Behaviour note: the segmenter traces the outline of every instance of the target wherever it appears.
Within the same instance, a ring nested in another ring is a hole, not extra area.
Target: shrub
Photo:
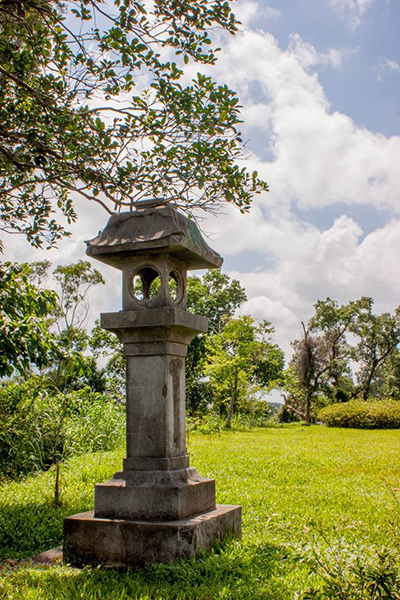
[[[364,429],[395,429],[400,428],[400,402],[391,400],[369,401],[355,400],[345,403],[333,404],[320,411],[319,418],[324,424],[330,427],[340,427]]]
[[[195,431],[202,434],[206,434],[210,435],[214,433],[220,433],[224,429],[225,423],[225,419],[220,415],[213,411],[211,411],[206,414],[202,414],[191,416],[186,419],[186,424],[187,434],[189,438],[190,432]]]
[[[106,397],[87,388],[65,394],[61,393],[52,393],[42,388],[40,376],[21,383],[10,383],[0,390],[0,473],[9,476],[14,476],[36,470],[45,469],[57,461],[72,455],[88,451],[109,450],[114,448],[121,440],[124,424],[123,407]]]

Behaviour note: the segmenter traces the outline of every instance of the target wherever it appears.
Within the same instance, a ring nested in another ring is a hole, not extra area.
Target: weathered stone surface
[[[201,316],[193,314],[178,308],[169,308],[154,309],[146,311],[126,310],[110,313],[101,313],[101,326],[105,329],[115,332],[119,337],[122,342],[128,341],[120,337],[123,332],[128,336],[130,341],[145,341],[144,337],[151,336],[146,341],[150,342],[165,341],[174,341],[174,334],[181,338],[180,343],[185,343],[189,335],[189,343],[193,337],[199,333],[204,333],[208,331],[208,323],[207,319]],[[155,329],[154,333],[150,330]]]
[[[144,310],[169,307],[173,307],[185,310],[187,295],[187,274],[186,265],[182,261],[167,254],[149,254],[130,257],[122,265],[123,282],[122,291],[122,305],[124,310]],[[138,275],[141,279],[142,289],[141,297],[139,299],[135,285],[135,279]],[[159,278],[159,285],[157,294],[149,294],[153,282]],[[169,287],[170,275],[175,281],[175,293],[173,298],[170,294]]]
[[[61,547],[56,547],[46,551],[34,556],[31,560],[37,563],[48,564],[54,564],[61,561],[63,558],[63,551]]]
[[[175,521],[153,522],[95,518],[92,511],[65,518],[64,524],[64,560],[76,566],[88,564],[101,564],[114,567],[128,567],[154,562],[170,563],[179,557],[193,558],[199,551],[207,549],[213,542],[222,540],[228,534],[241,538],[241,506],[217,505],[216,509],[191,518]]]
[[[186,477],[186,482],[182,481],[163,482],[168,476],[173,479],[173,472],[146,472],[118,474],[108,482],[95,485],[95,517],[113,518],[133,520],[137,519],[148,520],[178,520],[215,509],[215,480],[202,478],[195,469],[187,469],[191,474]],[[144,479],[138,480],[138,473]]]
[[[104,230],[95,238],[87,242],[87,254],[114,267],[121,269],[124,262],[131,257],[151,251],[155,253],[167,253],[183,261],[189,269],[199,269],[220,267],[223,261],[219,254],[210,248],[203,238],[196,224],[171,206],[167,205],[133,212],[125,212],[111,216]]]

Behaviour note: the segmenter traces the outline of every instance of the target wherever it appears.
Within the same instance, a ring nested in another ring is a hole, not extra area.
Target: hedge
[[[354,400],[345,403],[333,404],[321,410],[318,415],[319,420],[326,425],[330,427],[356,428],[359,429],[395,429],[400,428],[400,401],[388,400],[365,401],[359,400]]]

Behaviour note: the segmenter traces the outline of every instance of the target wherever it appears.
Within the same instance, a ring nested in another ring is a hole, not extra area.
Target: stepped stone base
[[[193,515],[207,512],[215,509],[215,480],[202,478],[194,468],[173,471],[141,471],[117,472],[109,482],[95,485],[95,518],[156,521],[181,520]]]
[[[101,518],[95,517],[92,511],[68,517],[64,520],[64,561],[77,566],[89,564],[100,564],[113,567],[126,567],[143,565],[150,562],[172,563],[177,557],[193,558],[199,551],[207,549],[214,541],[221,541],[228,534],[241,538],[241,506],[217,505],[214,510],[189,518],[172,521],[139,521]]]

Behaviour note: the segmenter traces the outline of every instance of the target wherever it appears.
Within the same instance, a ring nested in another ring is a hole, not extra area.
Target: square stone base
[[[92,511],[68,517],[64,520],[64,561],[77,566],[100,564],[113,567],[127,567],[145,564],[151,562],[171,563],[175,558],[184,557],[191,559],[200,551],[206,549],[215,541],[221,541],[228,534],[241,538],[241,506],[217,505],[216,509],[193,517],[175,521],[136,521],[100,518],[94,517]]]
[[[115,519],[133,521],[168,521],[185,519],[195,514],[201,514],[214,510],[216,506],[215,499],[215,480],[202,478],[196,472],[197,478],[188,478],[186,482],[177,483],[173,481],[169,484],[155,485],[151,482],[147,484],[136,485],[123,477],[117,478],[115,477],[109,481],[95,486],[95,506],[94,510],[95,518]],[[187,471],[195,471],[195,469],[187,469]]]

